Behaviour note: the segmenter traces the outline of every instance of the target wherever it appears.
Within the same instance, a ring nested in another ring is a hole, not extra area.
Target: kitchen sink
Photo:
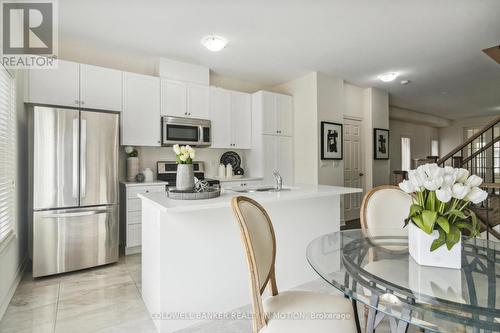
[[[274,187],[262,187],[258,188],[241,188],[229,189],[234,192],[244,193],[248,193],[267,192],[278,192],[289,191],[292,189],[288,188],[283,188],[280,190],[279,190]]]

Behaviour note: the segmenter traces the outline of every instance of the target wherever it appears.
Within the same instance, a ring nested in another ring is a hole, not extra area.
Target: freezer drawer
[[[118,217],[118,205],[105,206],[34,212],[33,225],[33,276],[37,277],[76,270],[116,262],[118,258],[118,235],[119,230]]]

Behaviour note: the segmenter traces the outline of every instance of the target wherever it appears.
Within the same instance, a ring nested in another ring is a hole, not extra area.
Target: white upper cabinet
[[[210,115],[212,134],[212,141],[211,148],[230,148],[232,131],[230,114],[231,112],[231,95],[230,91],[214,87],[210,87]]]
[[[251,96],[250,94],[213,87],[210,87],[210,118],[212,125],[212,148],[227,148],[250,149],[252,145],[251,138]]]
[[[287,136],[292,136],[293,130],[293,120],[292,97],[287,95],[275,94],[276,110],[276,119],[278,135]]]
[[[27,78],[25,96],[25,102],[40,104],[45,104],[61,106],[80,107],[79,84],[79,64],[77,63],[61,60],[59,60],[57,69],[33,69],[27,71]]]
[[[185,117],[187,116],[187,90],[186,83],[177,81],[162,79],[161,82],[161,115],[165,116],[168,115],[170,116]]]
[[[122,73],[121,71],[84,64],[80,64],[80,105],[85,108],[115,111],[122,111]]]
[[[122,136],[121,145],[148,146],[161,146],[161,127],[160,104],[160,79],[156,77],[130,73],[123,73],[123,110],[121,118],[122,126],[121,134]]]
[[[208,119],[209,115],[209,86],[166,79],[162,79],[161,88],[161,114],[167,116],[186,117],[204,119]]]
[[[26,89],[25,102],[40,104],[46,104],[60,106],[79,107],[93,109],[112,111],[122,111],[122,72],[117,70],[59,60],[57,69],[33,69],[27,71]]]
[[[187,116],[189,117],[201,119],[209,119],[209,88],[208,86],[190,83],[187,83]]]
[[[293,128],[292,97],[287,95],[278,94],[270,92],[259,92],[261,95],[261,106],[263,123],[262,124],[262,134],[273,135],[292,136]]]
[[[231,91],[231,113],[232,139],[233,147],[243,149],[250,149],[252,145],[251,137],[252,133],[251,122],[252,124],[251,107],[251,95],[246,93]]]

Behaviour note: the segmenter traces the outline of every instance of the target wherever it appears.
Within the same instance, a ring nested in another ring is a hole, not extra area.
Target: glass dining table
[[[357,328],[371,333],[386,318],[391,332],[401,333],[406,331],[409,325],[414,325],[427,332],[500,332],[500,242],[489,241],[482,239],[465,239],[462,243],[462,269],[450,269],[418,265],[408,253],[408,241],[406,229],[377,229],[361,230],[338,231],[312,240],[307,249],[307,259],[312,267],[323,279],[352,300],[357,313],[365,314],[366,326]]]

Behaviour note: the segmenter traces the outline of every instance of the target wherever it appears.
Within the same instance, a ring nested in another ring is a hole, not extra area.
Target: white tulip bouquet
[[[193,160],[194,159],[196,154],[195,149],[191,147],[188,145],[184,146],[180,146],[177,144],[173,146],[173,149],[176,155],[176,162],[179,164],[192,164]]]
[[[477,204],[485,200],[488,196],[487,192],[479,188],[483,180],[475,175],[469,176],[469,170],[449,167],[440,168],[437,164],[427,164],[419,167],[415,170],[410,170],[408,176],[409,180],[405,180],[398,185],[403,191],[412,195],[414,202],[411,206],[409,215],[405,222],[405,226],[412,222],[425,233],[430,234],[436,229],[439,233],[439,237],[433,241],[430,251],[433,251],[446,244],[449,251],[460,240],[462,228],[468,230],[473,238],[479,234],[479,227],[475,213],[469,207],[471,203]]]

